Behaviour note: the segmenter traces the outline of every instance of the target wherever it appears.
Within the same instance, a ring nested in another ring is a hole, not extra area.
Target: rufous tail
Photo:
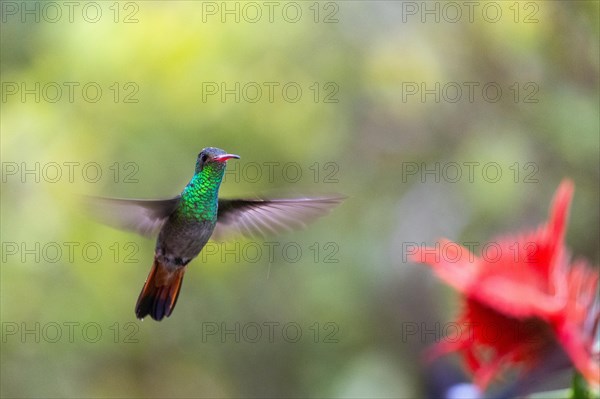
[[[170,316],[176,304],[182,284],[185,267],[169,268],[158,261],[155,256],[152,268],[137,301],[135,312],[138,319],[143,319],[146,315],[150,315],[152,319],[159,321],[166,317]]]

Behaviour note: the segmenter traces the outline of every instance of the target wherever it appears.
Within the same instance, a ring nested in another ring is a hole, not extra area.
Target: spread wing
[[[248,237],[264,237],[302,228],[314,220],[329,213],[331,209],[343,201],[345,197],[322,197],[318,198],[268,199],[219,199],[217,223],[211,239],[216,240],[228,239],[230,236],[241,235]]]
[[[132,231],[145,236],[151,236],[159,230],[178,204],[180,196],[178,196],[170,199],[154,200],[121,199],[97,197],[84,197],[85,204],[91,214],[100,221],[115,228]]]

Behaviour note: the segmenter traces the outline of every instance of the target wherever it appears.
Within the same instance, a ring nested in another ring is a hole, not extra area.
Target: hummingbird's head
[[[196,174],[203,170],[206,166],[210,166],[216,170],[224,170],[227,160],[233,158],[239,159],[240,157],[238,155],[226,153],[224,150],[218,148],[212,147],[207,147],[202,150],[198,155],[196,166]]]

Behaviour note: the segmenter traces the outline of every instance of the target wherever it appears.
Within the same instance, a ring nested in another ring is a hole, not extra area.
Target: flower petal
[[[470,291],[476,280],[478,273],[477,269],[478,267],[477,257],[466,248],[456,243],[442,238],[434,247],[420,248],[408,257],[411,261],[430,265],[438,276],[448,284],[452,286],[459,291],[465,293]]]

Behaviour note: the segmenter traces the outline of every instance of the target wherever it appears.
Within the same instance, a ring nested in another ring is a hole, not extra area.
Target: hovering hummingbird
[[[344,197],[299,198],[289,199],[219,199],[218,194],[228,160],[241,158],[217,148],[210,147],[202,150],[197,157],[194,175],[180,195],[170,199],[152,200],[117,199],[92,197],[88,200],[90,211],[106,223],[115,227],[133,231],[146,236],[151,236],[158,232],[153,264],[136,304],[135,311],[137,318],[142,319],[148,315],[158,321],[170,316],[176,304],[187,264],[200,253],[209,239],[220,239],[237,234],[248,236],[264,236],[303,227],[306,223],[323,215],[342,201]]]

